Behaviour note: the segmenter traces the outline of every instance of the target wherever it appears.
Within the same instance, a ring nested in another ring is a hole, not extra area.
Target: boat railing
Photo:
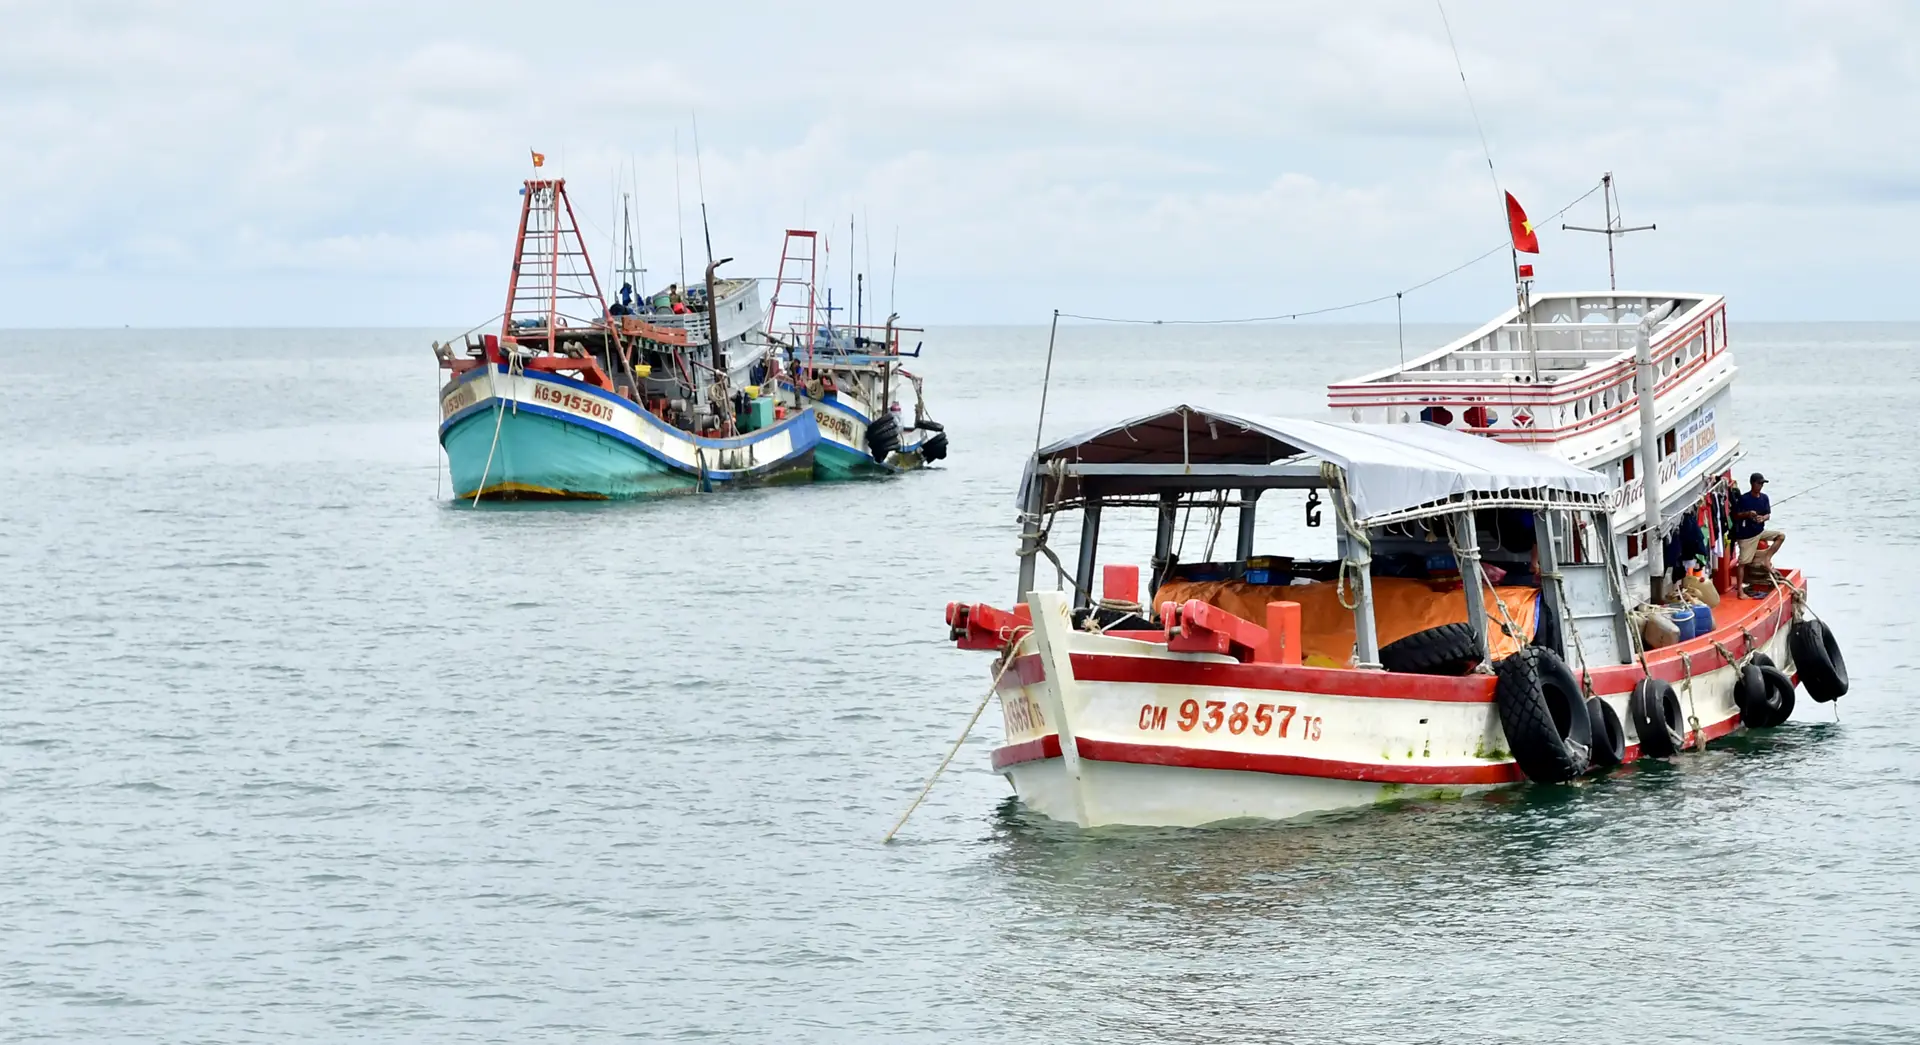
[[[1530,383],[1534,354],[1527,352],[1525,325],[1508,323],[1474,341],[1381,379],[1329,386],[1329,405],[1345,418],[1357,421],[1409,422],[1418,421],[1522,443],[1550,442],[1631,417],[1635,411],[1633,343],[1634,323],[1542,324],[1533,328],[1543,381]],[[1717,305],[1688,322],[1658,331],[1654,349],[1658,395],[1668,395],[1721,359],[1728,350],[1723,306]],[[1615,352],[1611,342],[1617,339],[1627,347]]]

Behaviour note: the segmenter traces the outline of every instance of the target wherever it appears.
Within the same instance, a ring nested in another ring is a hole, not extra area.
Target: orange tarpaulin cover
[[[1302,652],[1307,664],[1344,667],[1351,663],[1355,632],[1353,612],[1341,604],[1334,582],[1320,582],[1304,585],[1256,585],[1238,581],[1174,581],[1163,585],[1155,595],[1154,607],[1166,602],[1205,601],[1264,628],[1268,602],[1294,602],[1302,605]],[[1372,580],[1378,644],[1383,647],[1417,632],[1451,623],[1468,621],[1464,589],[1437,590],[1425,581],[1375,576]],[[1520,635],[1508,637],[1498,606],[1489,598],[1487,605],[1489,645],[1496,661],[1517,651],[1534,636],[1538,588],[1513,586],[1492,588]]]

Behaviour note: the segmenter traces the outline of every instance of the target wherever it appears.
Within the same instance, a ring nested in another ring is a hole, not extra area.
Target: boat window
[[[1670,430],[1664,435],[1662,445],[1665,455],[1670,455],[1676,452],[1677,448],[1677,431]]]
[[[1448,426],[1452,424],[1454,419],[1450,410],[1443,406],[1435,406],[1425,407],[1421,412],[1420,418],[1424,422],[1441,426]]]
[[[1584,419],[1586,412],[1586,401],[1583,399],[1575,402],[1574,407],[1574,417],[1576,421]]]
[[[1474,428],[1486,428],[1496,423],[1498,419],[1497,413],[1489,408],[1477,405],[1466,409],[1464,416],[1467,425]]]
[[[1635,478],[1636,462],[1635,457],[1631,455],[1623,459],[1622,468],[1623,482],[1630,482]]]

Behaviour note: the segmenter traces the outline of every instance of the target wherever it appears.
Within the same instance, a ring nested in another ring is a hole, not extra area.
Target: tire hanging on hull
[[[1496,666],[1496,704],[1507,741],[1516,762],[1529,779],[1543,784],[1570,781],[1587,771],[1591,763],[1593,739],[1591,719],[1577,680],[1557,654],[1543,648],[1529,646]]]
[[[1849,690],[1850,682],[1844,658],[1830,629],[1816,617],[1794,621],[1789,631],[1788,646],[1801,683],[1816,702],[1829,702],[1845,695]]]

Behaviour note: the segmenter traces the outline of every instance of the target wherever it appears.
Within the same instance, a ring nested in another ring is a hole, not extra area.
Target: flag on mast
[[[538,168],[543,167],[545,160],[545,156],[543,153],[530,149],[530,153],[533,167]],[[1509,197],[1510,207],[1517,207],[1517,204],[1513,204],[1510,195]]]
[[[1513,248],[1516,252],[1534,254],[1539,254],[1539,246],[1534,227],[1515,197],[1509,191],[1505,196]]]

